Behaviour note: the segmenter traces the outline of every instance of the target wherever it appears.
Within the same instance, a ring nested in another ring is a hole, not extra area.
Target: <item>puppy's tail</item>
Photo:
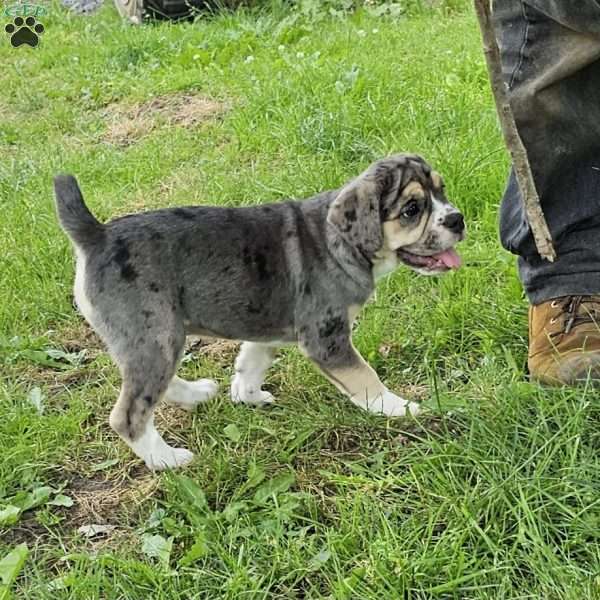
[[[54,185],[58,218],[62,227],[76,245],[84,248],[103,239],[104,235],[104,226],[94,217],[85,204],[75,176],[63,174],[54,177]]]

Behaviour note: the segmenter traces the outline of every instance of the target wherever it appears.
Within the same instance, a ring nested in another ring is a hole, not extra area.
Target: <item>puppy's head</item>
[[[398,262],[402,262],[422,274],[431,275],[438,274],[460,266],[460,259],[454,248],[455,244],[465,238],[465,228],[463,216],[445,197],[443,180],[420,156],[408,154],[399,154],[376,162],[361,175],[343,188],[330,206],[328,220],[346,240],[374,263],[385,256],[389,264],[390,254]]]

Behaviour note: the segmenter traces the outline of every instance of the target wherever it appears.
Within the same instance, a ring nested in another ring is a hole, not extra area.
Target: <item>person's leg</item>
[[[544,375],[538,370],[549,369],[545,361],[539,369],[531,354],[549,354],[554,347],[556,355],[577,350],[597,351],[600,365],[600,330],[595,323],[596,314],[600,318],[600,288],[600,3],[593,0],[494,0],[494,16],[504,73],[518,130],[526,148],[540,199],[553,239],[558,258],[553,264],[541,259],[536,251],[515,178],[511,173],[500,211],[500,235],[503,246],[519,256],[519,274],[533,308],[530,317],[530,367],[533,376]],[[563,369],[563,374],[552,373],[552,378],[562,381],[573,380]],[[558,369],[558,361],[554,355],[551,363]],[[581,363],[589,365],[589,356]]]

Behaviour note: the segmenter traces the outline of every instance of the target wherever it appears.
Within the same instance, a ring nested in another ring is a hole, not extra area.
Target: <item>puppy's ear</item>
[[[374,255],[381,247],[383,243],[382,225],[380,215],[380,186],[370,177],[364,175],[351,182],[343,188],[330,206],[327,219],[348,242],[369,256]]]

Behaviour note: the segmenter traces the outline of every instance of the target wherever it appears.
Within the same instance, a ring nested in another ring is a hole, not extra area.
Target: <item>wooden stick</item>
[[[538,252],[541,257],[553,263],[556,258],[551,236],[539,200],[525,148],[517,130],[513,114],[510,106],[506,84],[503,79],[500,54],[491,20],[490,5],[489,0],[473,0],[479,22],[488,72],[490,77],[491,86],[506,146],[511,156],[516,177],[521,193],[530,226]]]

